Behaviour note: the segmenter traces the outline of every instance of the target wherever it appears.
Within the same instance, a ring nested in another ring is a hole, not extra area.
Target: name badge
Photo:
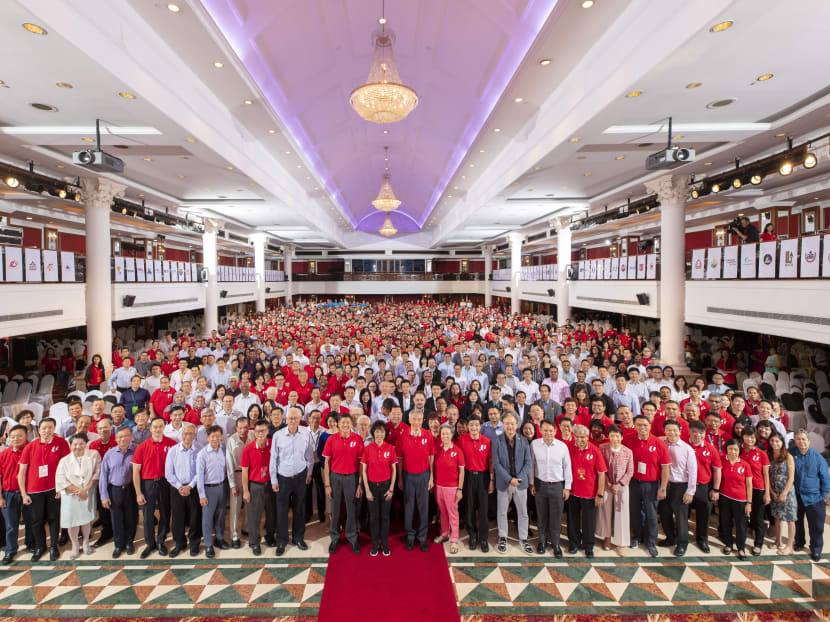
[[[645,462],[640,461],[637,466],[638,472],[639,474],[644,475],[645,475],[647,470],[647,466]]]
[[[38,474],[39,478],[43,478],[48,477],[49,472],[48,471],[48,465],[40,465],[38,470]]]

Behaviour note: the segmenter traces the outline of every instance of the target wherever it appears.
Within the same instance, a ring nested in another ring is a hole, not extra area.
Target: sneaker
[[[371,548],[370,552],[370,556],[375,557],[378,555],[378,547],[374,545]]]
[[[382,551],[383,555],[388,557],[389,555],[390,557],[391,553],[388,547],[383,547]]]
[[[503,554],[506,553],[507,549],[506,538],[502,537],[500,537],[498,541],[497,548],[498,552]]]
[[[521,542],[521,546],[526,555],[532,555],[534,551],[532,547],[527,540],[522,540]]]

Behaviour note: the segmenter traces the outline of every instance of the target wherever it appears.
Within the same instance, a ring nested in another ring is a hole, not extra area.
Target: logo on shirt
[[[649,445],[648,451],[652,453],[655,453],[657,448],[653,445],[651,445],[650,447]]]
[[[593,454],[589,453],[587,453],[585,457],[586,460],[589,461],[593,460]]]
[[[756,462],[759,462],[760,458],[761,457],[757,454],[755,454],[752,459]]]
[[[383,457],[385,458],[389,458],[390,456],[390,452],[386,451],[383,453]]]
[[[702,455],[704,456],[708,456],[710,455],[710,451],[708,450],[703,450]]]
[[[479,452],[485,452],[487,448],[486,449],[486,445],[482,444],[478,449]]]
[[[744,467],[740,467],[737,469],[737,473],[739,474],[743,474],[744,472]]]
[[[355,441],[351,441],[350,443],[350,447],[354,447],[356,446],[356,442]]]
[[[456,457],[456,453],[457,452],[453,451],[449,453],[451,458],[455,458]]]

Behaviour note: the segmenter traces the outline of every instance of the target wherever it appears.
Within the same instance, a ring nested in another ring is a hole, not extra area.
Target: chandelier
[[[390,181],[391,175],[387,172],[383,177],[383,181],[376,199],[371,202],[376,209],[387,213],[396,209],[400,206],[401,201],[397,199],[391,186]],[[387,163],[389,159],[388,152],[388,146],[384,147],[385,155],[384,159]],[[389,170],[387,166],[386,170]]]
[[[402,83],[395,64],[392,47],[393,35],[385,33],[385,5],[379,22],[382,26],[381,33],[375,37],[375,46],[372,64],[365,84],[354,89],[350,96],[350,104],[363,119],[376,123],[393,123],[404,119],[418,105],[418,97],[415,91]]]
[[[391,222],[391,218],[387,215],[382,226],[379,230],[380,234],[386,237],[390,237],[396,234],[398,231]]]

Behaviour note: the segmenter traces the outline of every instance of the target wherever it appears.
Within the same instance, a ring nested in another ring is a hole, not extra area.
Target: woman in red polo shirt
[[[750,426],[745,426],[742,431],[741,436],[743,443],[743,450],[740,457],[748,463],[752,471],[752,483],[751,512],[749,524],[754,529],[754,546],[752,552],[753,556],[759,556],[762,549],[765,533],[765,508],[770,502],[770,483],[769,476],[770,462],[767,453],[758,446],[758,439],[757,432]]]
[[[396,477],[396,464],[398,460],[394,446],[386,442],[388,430],[385,422],[377,421],[371,426],[371,435],[373,442],[366,446],[361,458],[361,467],[370,516],[370,530],[372,541],[371,556],[377,556],[379,547],[382,549],[384,557],[390,555],[388,543],[390,510]]]
[[[452,442],[453,430],[449,425],[441,425],[439,435],[441,444],[436,453],[434,461],[435,477],[435,494],[441,518],[441,534],[433,540],[439,544],[450,541],[450,553],[454,554],[458,552],[458,541],[459,521],[458,504],[462,497],[465,462],[463,451]]]
[[[752,471],[750,465],[740,457],[741,445],[737,439],[729,439],[726,443],[726,458],[722,463],[722,476],[718,502],[719,518],[719,531],[724,544],[722,551],[723,555],[729,555],[733,550],[733,543],[739,560],[745,560],[746,518],[750,516],[752,506],[750,502],[752,495]]]

